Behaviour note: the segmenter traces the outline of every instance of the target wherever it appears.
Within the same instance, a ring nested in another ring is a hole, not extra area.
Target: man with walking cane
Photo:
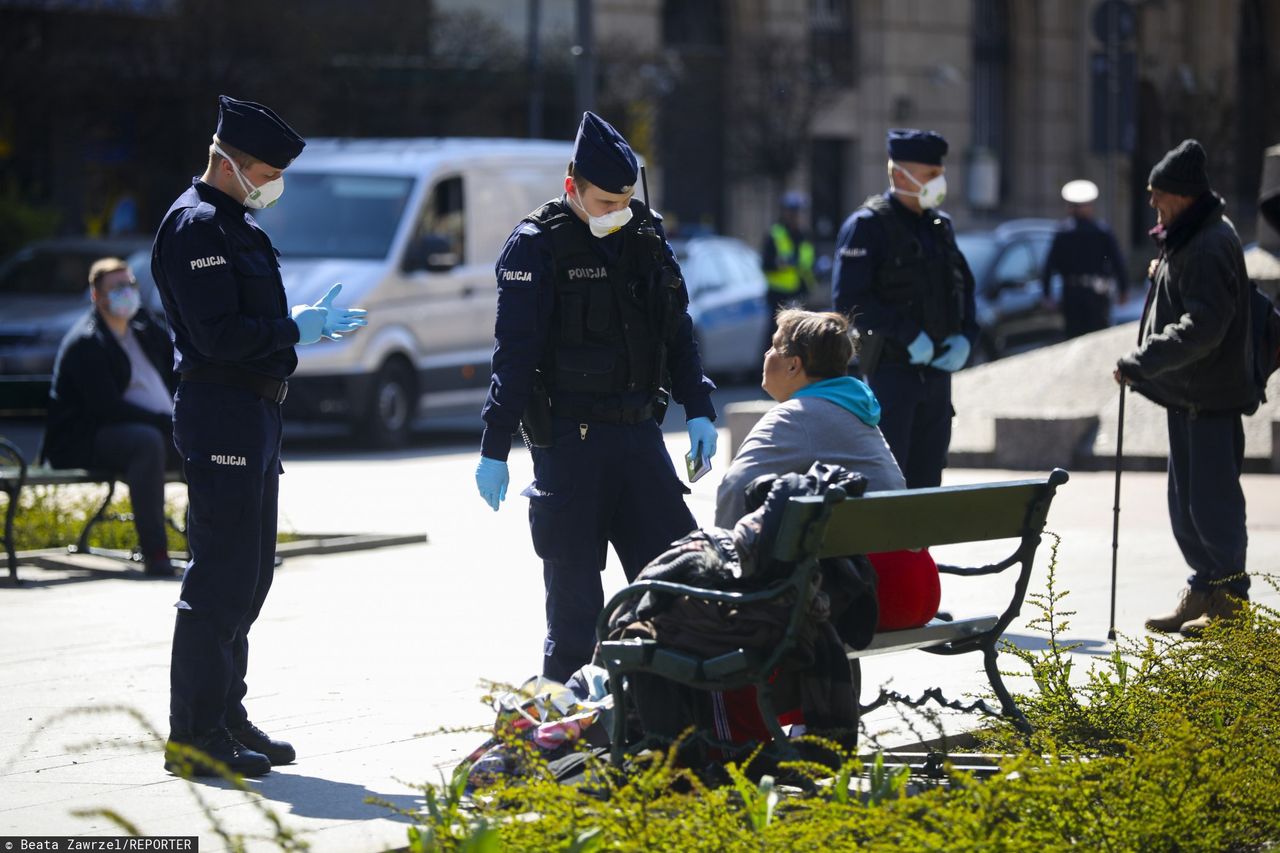
[[[1198,636],[1211,621],[1235,616],[1248,598],[1249,580],[1245,570],[1246,544],[1245,499],[1239,482],[1245,445],[1241,417],[1255,403],[1250,352],[1249,288],[1242,248],[1233,225],[1223,216],[1224,200],[1210,189],[1204,148],[1190,138],[1166,154],[1149,175],[1150,205],[1157,211],[1158,223],[1151,233],[1161,252],[1150,268],[1151,288],[1140,325],[1139,348],[1119,359],[1113,377],[1166,409],[1169,438],[1168,503],[1173,534],[1192,573],[1174,612],[1146,620],[1148,630]]]

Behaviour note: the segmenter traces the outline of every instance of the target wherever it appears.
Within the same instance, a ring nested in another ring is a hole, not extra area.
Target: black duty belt
[[[182,373],[181,381],[224,385],[247,389],[272,402],[281,403],[287,398],[288,382],[250,371],[219,365],[204,365]]]
[[[637,406],[627,406],[611,403],[559,402],[553,400],[551,406],[553,416],[567,418],[579,421],[616,424],[636,424],[654,418],[654,408],[652,402]]]

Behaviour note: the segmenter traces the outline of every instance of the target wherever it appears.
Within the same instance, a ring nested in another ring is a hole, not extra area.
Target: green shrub
[[[86,522],[98,508],[105,496],[103,487],[79,487],[33,486],[22,490],[14,524],[15,549],[20,551],[63,547],[76,542]],[[136,531],[131,519],[132,507],[128,497],[116,497],[111,501],[102,520],[94,526],[89,542],[90,546],[107,549],[132,550],[138,547]],[[165,505],[165,516],[171,522],[166,528],[168,549],[172,552],[185,552],[188,548],[186,537],[176,528],[185,526],[186,501],[185,492],[181,499],[167,499]],[[291,531],[281,531],[276,538],[278,542],[294,541],[300,537]]]
[[[911,787],[901,773],[887,773],[878,754],[870,767],[845,753],[840,770],[811,794],[792,793],[778,801],[772,779],[750,782],[747,766],[727,765],[728,783],[712,788],[674,762],[673,753],[638,762],[627,774],[614,774],[600,762],[591,763],[593,785],[571,786],[556,783],[533,749],[527,752],[528,776],[503,781],[468,798],[463,793],[464,765],[450,783],[428,789],[431,806],[410,832],[411,851],[638,850],[1009,850],[1207,851],[1273,849],[1280,835],[1280,613],[1254,605],[1243,619],[1212,627],[1201,640],[1122,638],[1114,653],[1074,679],[1068,649],[1058,641],[1071,613],[1062,608],[1066,594],[1056,588],[1056,542],[1046,591],[1028,599],[1042,614],[1032,625],[1048,634],[1048,648],[1042,652],[1008,649],[1026,665],[1034,690],[1017,698],[1036,730],[1029,741],[1003,720],[982,731],[981,748],[1009,754],[996,773],[985,781],[952,769],[943,784]],[[793,766],[787,769],[817,778],[831,771]]]
[[[29,550],[62,547],[76,542],[86,522],[98,508],[105,495],[102,487],[88,489],[77,487],[35,486],[25,488],[21,493],[14,526],[16,550]],[[90,537],[90,545],[102,548],[129,550],[137,547],[137,537],[132,521],[120,519],[133,513],[128,497],[115,497],[111,502],[102,521],[95,526]],[[166,516],[177,521],[184,519],[185,501],[167,500],[165,507]],[[187,547],[185,537],[170,526],[167,530],[169,550],[185,551]]]

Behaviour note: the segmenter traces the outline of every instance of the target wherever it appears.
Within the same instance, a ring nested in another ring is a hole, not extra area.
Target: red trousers
[[[890,631],[922,626],[936,615],[940,599],[940,582],[936,564],[926,549],[916,551],[900,551],[869,554],[869,559],[876,571],[879,612],[877,631]],[[712,693],[712,699],[718,738],[735,743],[770,740],[770,735],[758,710],[755,687],[749,686],[730,691]],[[782,711],[778,720],[784,725],[803,722],[803,716],[799,708]]]

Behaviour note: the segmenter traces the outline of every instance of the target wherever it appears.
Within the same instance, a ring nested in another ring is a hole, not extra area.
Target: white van
[[[254,214],[279,250],[289,304],[318,301],[335,281],[344,285],[336,304],[369,310],[369,326],[346,338],[298,348],[299,366],[290,383],[286,412],[291,417],[348,421],[379,445],[401,444],[419,414],[472,412],[478,417],[488,387],[496,305],[495,262],[505,240],[523,216],[560,192],[573,147],[567,142],[483,139],[312,139],[285,175],[286,191],[278,205]]]

